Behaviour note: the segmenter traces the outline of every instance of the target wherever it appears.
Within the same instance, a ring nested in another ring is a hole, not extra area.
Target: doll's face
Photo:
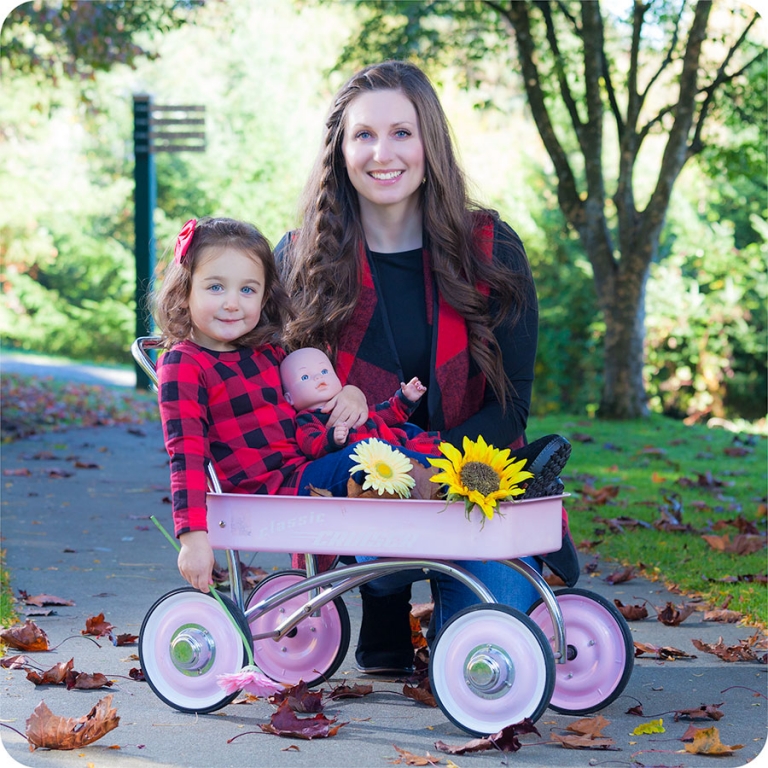
[[[286,399],[296,410],[313,409],[319,408],[341,391],[342,385],[328,358],[322,351],[311,348],[303,348],[293,352],[285,358],[280,367],[281,378]]]

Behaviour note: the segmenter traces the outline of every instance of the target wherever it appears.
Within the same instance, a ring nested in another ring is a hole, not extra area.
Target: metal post
[[[152,334],[152,322],[148,304],[149,294],[155,266],[155,249],[153,216],[156,203],[156,176],[154,156],[151,149],[150,123],[152,108],[152,97],[146,94],[136,94],[134,98],[134,142],[135,164],[134,170],[135,188],[135,255],[136,277],[135,299],[136,303],[136,337],[145,336]],[[136,365],[136,389],[149,389],[151,383],[145,372]]]

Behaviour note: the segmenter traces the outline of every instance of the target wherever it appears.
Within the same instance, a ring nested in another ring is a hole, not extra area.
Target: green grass
[[[609,422],[561,416],[536,417],[528,424],[529,439],[557,431],[573,443],[573,453],[563,475],[567,491],[575,496],[567,504],[572,535],[579,549],[598,555],[602,564],[607,560],[636,567],[643,575],[680,590],[685,596],[700,596],[711,606],[720,607],[729,600],[728,608],[742,612],[748,622],[765,626],[768,621],[768,586],[754,578],[766,576],[766,548],[749,555],[715,551],[701,535],[729,536],[731,543],[740,530],[732,521],[743,520],[754,526],[766,542],[766,474],[768,443],[764,435],[752,435],[699,425],[687,426],[679,421],[655,415],[646,420]],[[663,531],[651,526],[666,513],[674,513],[684,525],[690,525],[693,531]],[[616,485],[618,493],[604,504],[592,501],[582,491],[587,485],[599,489]],[[603,521],[626,517],[652,525],[648,527],[624,526],[620,531]]]
[[[15,611],[13,593],[10,583],[10,579],[9,574],[5,566],[5,550],[0,550],[0,627],[8,627],[13,625],[19,621],[18,617]]]

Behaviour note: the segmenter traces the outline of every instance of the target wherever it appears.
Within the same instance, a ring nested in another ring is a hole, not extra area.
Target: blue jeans
[[[535,587],[524,577],[506,565],[493,561],[454,561],[477,578],[492,592],[497,602],[525,612],[540,596]],[[458,581],[444,574],[433,572],[429,578],[435,605],[427,639],[433,640],[446,621],[458,611],[481,602],[475,593]],[[424,577],[422,571],[404,571],[378,578],[365,585],[365,591],[376,596],[390,595],[401,591],[417,580]],[[534,557],[520,558],[541,574],[541,565]],[[357,556],[358,563],[375,559],[365,556]]]
[[[318,459],[310,461],[305,468],[300,482],[299,495],[310,495],[309,485],[332,492],[333,496],[342,497],[347,495],[347,482],[350,477],[350,469],[358,462],[352,455],[358,443],[353,443],[337,451],[328,454]],[[398,446],[394,446],[402,453],[411,459],[417,461],[425,466],[430,466],[424,454]],[[356,481],[362,484],[364,480],[364,474],[361,470],[352,475]]]

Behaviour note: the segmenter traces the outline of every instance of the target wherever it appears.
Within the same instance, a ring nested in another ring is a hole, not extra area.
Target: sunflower
[[[429,478],[433,482],[447,485],[446,499],[450,502],[464,500],[468,520],[476,503],[488,519],[492,519],[497,502],[522,494],[525,490],[517,484],[534,476],[523,468],[527,461],[509,457],[510,449],[500,450],[486,443],[480,435],[475,443],[464,436],[463,445],[464,455],[450,443],[442,442],[438,448],[446,458],[428,458],[429,463],[443,471]]]
[[[410,498],[410,489],[414,487],[415,481],[408,473],[413,467],[411,462],[406,456],[389,445],[375,438],[357,443],[353,456],[359,463],[350,469],[350,475],[361,470],[367,474],[362,489],[374,488],[381,496],[384,491],[395,493],[402,498]]]

